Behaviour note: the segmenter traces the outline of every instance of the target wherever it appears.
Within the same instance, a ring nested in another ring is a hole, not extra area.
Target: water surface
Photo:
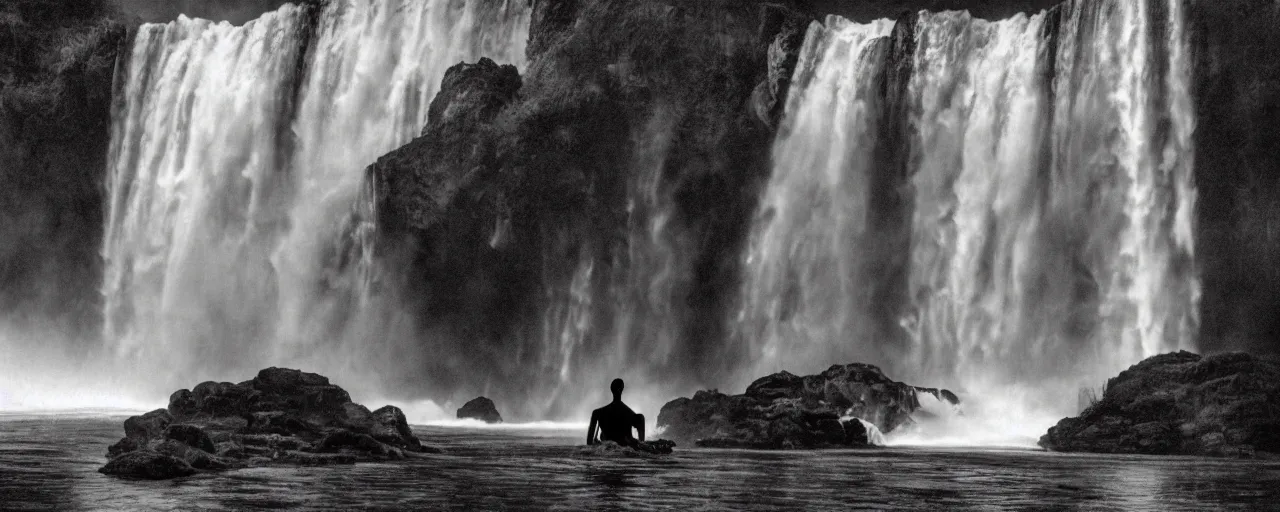
[[[771,510],[778,509],[843,510],[901,509],[964,510],[1021,509],[1060,510],[1179,510],[1280,508],[1280,462],[1169,457],[1070,455],[1021,450],[906,448],[805,452],[681,449],[674,456],[657,459],[586,458],[575,452],[582,433],[554,429],[414,427],[424,440],[447,451],[423,460],[330,467],[253,468],[158,482],[120,479],[99,474],[107,446],[122,436],[121,417],[83,415],[0,415],[0,509],[25,510],[340,510],[363,509],[554,510]]]

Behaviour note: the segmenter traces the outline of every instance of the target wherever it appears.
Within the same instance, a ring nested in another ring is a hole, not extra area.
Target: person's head
[[[620,398],[622,392],[624,388],[624,383],[622,379],[616,377],[612,382],[610,387],[611,391],[615,398]]]

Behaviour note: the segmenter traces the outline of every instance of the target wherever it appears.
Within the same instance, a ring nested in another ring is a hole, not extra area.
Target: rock
[[[757,118],[769,129],[775,128],[781,118],[790,87],[792,77],[796,67],[810,21],[809,17],[778,4],[765,4],[760,7],[763,12],[759,37],[768,42],[767,57],[767,77],[757,85],[752,94],[752,105]]]
[[[169,425],[173,422],[174,418],[166,409],[158,409],[139,416],[134,416],[127,419],[124,424],[124,428],[126,437],[134,439],[147,439],[161,436]]]
[[[671,454],[676,443],[663,439],[653,441],[645,441],[634,447],[623,446],[611,441],[606,441],[592,445],[584,445],[577,448],[577,455],[591,457],[648,457]]]
[[[422,451],[422,446],[418,438],[413,435],[405,416],[399,408],[387,405],[370,414],[372,424],[369,431],[373,438],[381,442],[412,451]]]
[[[1240,353],[1222,354],[1204,357],[1186,351],[1155,356],[1139,363],[1109,380],[1101,398],[1077,417],[1063,419],[1039,440],[1039,444],[1048,450],[1072,452],[1166,454],[1223,456],[1251,456],[1259,452],[1280,454],[1280,362]]]
[[[448,69],[442,82],[440,91],[432,101],[428,111],[428,127],[434,125],[461,123],[474,125],[491,121],[504,106],[514,100],[523,82],[516,68],[510,65],[500,66],[490,59],[481,57],[475,64],[460,63]]]
[[[113,458],[123,454],[137,450],[142,446],[136,438],[125,437],[113,445],[109,446],[107,454],[108,458]]]
[[[349,394],[320,375],[290,369],[267,368],[252,379],[241,383],[207,382],[171,394],[169,407],[129,418],[124,423],[126,437],[108,448],[109,462],[103,473],[166,479],[196,471],[218,471],[250,465],[275,464],[323,464],[391,460],[405,458],[405,451],[418,453],[435,451],[422,445],[413,434],[402,411],[390,405],[372,412],[363,406],[350,402]],[[326,455],[310,452],[338,452]]]
[[[484,397],[478,397],[468,402],[461,408],[457,410],[457,418],[462,419],[477,419],[489,423],[500,423],[503,421],[501,415],[499,414],[493,401]]]
[[[260,411],[273,410],[298,411],[303,414],[316,411],[328,413],[342,410],[344,405],[351,402],[349,394],[341,388],[330,384],[328,379],[317,374],[273,367],[261,370],[256,378],[250,381],[252,388],[262,394],[254,410]]]
[[[190,390],[182,389],[171,394],[167,410],[171,415],[178,416],[191,416],[198,412],[199,408],[196,401],[195,396]]]
[[[181,442],[188,446],[212,453],[216,451],[215,445],[209,436],[202,430],[198,426],[186,424],[175,424],[167,427],[164,434],[166,438]]]
[[[100,473],[111,475],[159,480],[194,475],[197,471],[193,467],[183,460],[151,451],[141,450],[127,453],[110,460],[104,467],[98,469]]]
[[[942,397],[958,398],[949,391],[909,386],[889,379],[876,366],[855,364],[833,366],[821,374],[802,377],[784,371],[758,379],[741,395],[731,396],[715,391],[699,391],[691,398],[679,398],[664,405],[658,417],[658,424],[666,435],[681,443],[693,443],[699,446],[768,449],[799,449],[867,445],[870,437],[858,418],[868,421],[885,433],[911,421],[910,416],[920,407],[917,393],[927,392]]]
[[[180,459],[196,469],[215,471],[229,469],[234,465],[204,450],[193,448],[182,442],[172,439],[152,441],[145,450]]]

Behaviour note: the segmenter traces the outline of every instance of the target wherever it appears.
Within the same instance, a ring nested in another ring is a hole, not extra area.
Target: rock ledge
[[[1165,454],[1248,457],[1280,453],[1280,361],[1261,359],[1244,353],[1230,353],[1204,357],[1184,351],[1155,356],[1136,364],[1109,381],[1101,399],[1084,410],[1079,417],[1063,419],[1039,440],[1039,445],[1049,450],[1069,452]]]
[[[729,396],[714,390],[697,392],[693,398],[679,398],[663,405],[657,423],[664,435],[682,444],[693,443],[701,447],[772,449],[803,449],[865,446],[869,444],[867,430],[858,419],[870,422],[885,433],[911,421],[910,415],[920,407],[917,393],[928,393],[955,404],[960,401],[951,391],[906,385],[888,378],[875,366],[855,363],[835,366],[820,374],[800,377],[784,371],[758,379],[749,386],[744,394]]]
[[[493,401],[485,397],[478,397],[464,404],[462,408],[458,409],[456,415],[458,419],[477,419],[489,423],[503,423],[502,417],[497,410]]]
[[[162,480],[203,472],[270,464],[319,465],[402,459],[415,453],[438,451],[424,446],[413,434],[402,411],[390,405],[373,411],[351,401],[348,393],[318,374],[273,367],[260,371],[254,379],[237,384],[210,382],[201,383],[192,390],[183,389],[172,393],[168,407],[128,418],[124,423],[125,437],[107,449],[109,462],[98,471],[106,474]]]

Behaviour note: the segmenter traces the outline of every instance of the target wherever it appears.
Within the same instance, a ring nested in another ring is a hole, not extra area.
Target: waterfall
[[[335,0],[318,7],[285,6],[241,26],[185,18],[139,28],[114,116],[112,151],[108,181],[109,213],[104,253],[105,338],[121,357],[150,363],[148,367],[175,373],[194,370],[208,377],[317,357],[321,343],[355,351],[387,323],[386,302],[367,298],[369,285],[377,281],[371,266],[375,210],[362,171],[379,156],[415,138],[425,125],[428,107],[448,66],[484,56],[522,66],[529,17],[525,1],[477,2],[394,0]],[[317,370],[347,362],[319,360]],[[345,239],[354,239],[354,250],[344,249]]]
[[[835,361],[860,360],[882,365],[897,378],[980,394],[984,390],[1039,389],[1037,397],[1015,392],[1031,407],[1060,408],[1080,386],[1093,385],[1144,357],[1179,348],[1194,348],[1199,284],[1194,270],[1192,158],[1193,117],[1185,24],[1179,0],[1072,0],[1050,11],[990,23],[961,12],[925,13],[889,32],[885,21],[863,26],[835,18],[810,30],[774,154],[775,165],[754,229],[738,321],[757,350],[756,374],[775,370],[810,371]],[[895,66],[909,70],[906,81],[884,69]]]
[[[755,375],[787,365],[819,365],[854,354],[864,357],[876,347],[859,339],[873,335],[865,284],[876,277],[870,274],[859,248],[872,243],[867,233],[868,186],[882,97],[876,83],[885,62],[885,37],[893,25],[886,20],[864,25],[829,16],[825,26],[814,22],[808,29],[774,156],[777,164],[763,198],[747,258],[745,305],[738,322],[766,367],[751,374]]]

